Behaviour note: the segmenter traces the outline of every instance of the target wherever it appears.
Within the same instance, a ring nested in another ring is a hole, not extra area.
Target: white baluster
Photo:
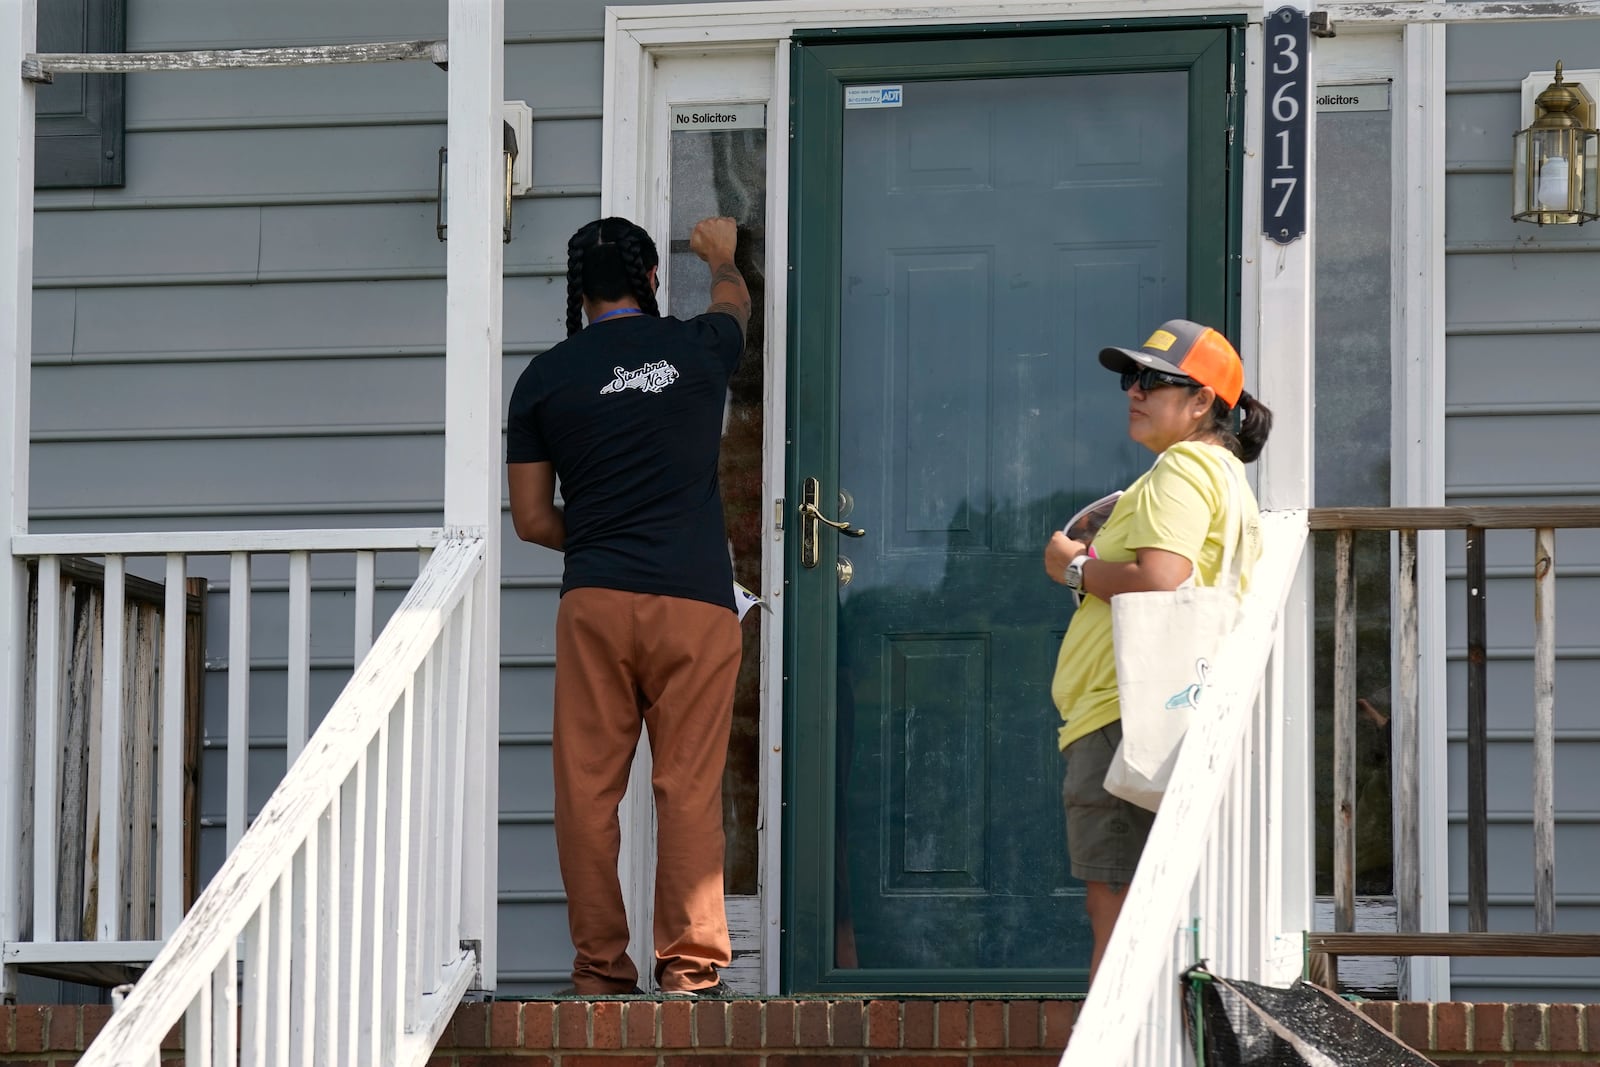
[[[315,988],[320,991],[321,1007],[317,1017],[314,1063],[329,1063],[335,1050],[340,1048],[338,1024],[348,1000],[341,997],[339,977],[341,922],[342,857],[341,852],[342,823],[341,788],[335,792],[324,820],[326,829],[322,836],[316,892],[319,909],[318,923],[319,939],[315,965],[316,975]]]
[[[458,765],[466,779],[462,818],[461,897],[458,912],[461,938],[478,942],[481,979],[491,989],[497,967],[496,942],[499,829],[498,825],[499,779],[498,646],[488,613],[497,613],[498,573],[491,579],[485,566],[474,576],[469,591],[471,610],[463,614],[468,630],[462,660],[468,665],[459,710],[468,731]]]
[[[157,886],[163,937],[170,937],[183,915],[183,853],[185,829],[183,815],[186,688],[187,608],[185,556],[170,553],[166,560],[166,580],[161,679],[160,769],[158,774],[160,803],[159,828],[160,853]]]
[[[366,852],[369,835],[367,799],[369,748],[359,760],[345,786],[342,805],[343,827],[341,838],[341,879],[343,896],[340,919],[342,946],[336,995],[345,1009],[341,1012],[343,1030],[337,1037],[333,1058],[335,1062],[358,1063],[361,1055],[358,1038],[363,1010],[361,991],[367,979],[363,966],[363,934],[366,924],[362,917],[371,910],[369,898],[365,894]]]
[[[212,1006],[211,1038],[212,1042],[211,1067],[235,1067],[238,1063],[238,1035],[236,1031],[237,1009],[237,954],[231,945],[213,973],[210,994]],[[202,1051],[199,1062],[204,1062]]]
[[[1200,916],[1200,956],[1210,959],[1213,966],[1221,966],[1222,944],[1222,917],[1229,906],[1227,891],[1227,871],[1223,863],[1214,821],[1205,836],[1205,857],[1200,863],[1206,874],[1206,909]]]
[[[1240,974],[1247,965],[1246,944],[1246,919],[1256,902],[1256,887],[1248,878],[1248,855],[1245,848],[1249,798],[1242,781],[1249,750],[1249,734],[1247,729],[1236,745],[1239,750],[1229,787],[1227,845],[1229,852],[1228,866],[1231,884],[1227,921],[1230,941],[1229,950],[1231,974]]]
[[[403,930],[413,946],[407,978],[406,1015],[413,1015],[421,977],[435,973],[435,945],[430,924],[421,917],[435,915],[438,872],[437,854],[439,802],[438,761],[438,694],[441,671],[436,642],[426,655],[421,672],[421,691],[416,705],[417,713],[414,779],[415,819],[412,833],[415,853],[410,861],[416,872],[416,890],[412,907],[418,919],[414,926],[409,920]]]
[[[1264,687],[1262,694],[1251,702],[1247,740],[1243,762],[1245,795],[1248,801],[1243,850],[1247,884],[1252,887],[1251,905],[1242,917],[1246,930],[1246,956],[1250,963],[1250,972],[1245,976],[1249,981],[1262,982],[1261,961],[1267,947],[1261,920],[1267,903],[1264,896],[1265,864],[1261,854],[1266,845],[1263,831],[1266,824],[1267,800],[1260,763],[1266,740],[1262,725],[1261,710],[1265,694]]]
[[[40,556],[37,571],[37,628],[35,664],[35,787],[33,828],[34,832],[33,940],[50,943],[56,938],[57,862],[57,814],[60,810],[58,775],[61,757],[60,710],[61,581],[58,556]]]
[[[297,855],[294,879],[294,907],[295,926],[292,936],[292,956],[300,982],[293,992],[294,1011],[291,1024],[290,1067],[311,1067],[315,1063],[314,1050],[319,991],[317,957],[320,932],[318,920],[321,905],[318,900],[321,824],[320,820]]]
[[[272,904],[275,894],[270,891],[246,926],[243,952],[244,966],[242,1004],[241,1067],[267,1067],[266,1045],[269,1022],[269,947],[272,936]]]
[[[100,751],[100,788],[98,822],[99,851],[97,939],[104,941],[118,941],[121,933],[122,818],[123,678],[125,610],[125,561],[120,555],[105,556]]]
[[[287,1067],[290,1061],[292,1022],[291,991],[291,934],[294,924],[292,919],[293,885],[294,874],[290,872],[280,878],[272,893],[274,913],[272,923],[273,940],[271,973],[273,1010],[270,1016],[271,1025],[268,1034],[268,1063],[273,1067]]]
[[[386,946],[393,943],[390,900],[394,885],[387,875],[391,868],[390,836],[398,831],[387,822],[391,804],[390,761],[392,738],[397,735],[396,712],[392,710],[385,718],[370,749],[372,770],[368,785],[371,826],[364,849],[364,859],[371,873],[371,887],[367,898],[373,903],[363,914],[363,975],[367,976],[369,995],[367,1007],[361,1020],[359,1043],[360,1053],[353,1062],[372,1063],[381,1055],[386,982],[384,976],[392,970],[392,964],[386,965]]]
[[[289,599],[287,673],[288,692],[286,733],[287,743],[286,769],[291,767],[303,749],[309,734],[309,679],[310,591],[309,553],[292,551],[289,558]]]
[[[185,1029],[184,1044],[186,1061],[202,1065],[212,1062],[213,1026],[212,984],[206,981],[200,988],[185,1014]]]
[[[384,973],[385,994],[381,1023],[382,1059],[387,1062],[394,1059],[404,1026],[403,1012],[408,1008],[409,995],[404,982],[413,972],[415,926],[412,899],[416,876],[412,860],[414,816],[413,801],[420,793],[414,776],[413,753],[418,704],[416,677],[406,688],[399,728],[392,741],[391,757],[394,769],[390,783],[390,794],[398,824],[390,836],[390,849],[385,865],[393,880],[391,888],[392,916],[385,928],[393,937],[394,960]]]
[[[356,572],[354,594],[354,661],[358,666],[372,646],[376,581],[375,576],[375,553],[370,551],[356,552]]]
[[[480,831],[466,824],[466,771],[465,764],[471,679],[470,674],[475,583],[469,586],[457,611],[457,624],[454,631],[457,636],[459,647],[455,657],[455,681],[448,713],[454,731],[454,740],[447,762],[452,784],[449,827],[450,853],[446,869],[448,894],[445,914],[449,920],[445,931],[447,956],[454,955],[461,939],[463,864],[463,843],[468,834]]]
[[[1264,905],[1257,919],[1261,940],[1261,971],[1255,980],[1270,984],[1278,984],[1280,976],[1272,962],[1278,951],[1277,936],[1283,932],[1281,906],[1283,858],[1279,835],[1284,815],[1281,761],[1277,756],[1282,742],[1279,728],[1281,695],[1281,630],[1275,629],[1272,637],[1273,645],[1256,710],[1263,764],[1260,770],[1260,786],[1264,807],[1258,830],[1258,850],[1260,854],[1260,876]]]
[[[229,652],[227,677],[228,699],[226,840],[228,851],[232,851],[245,831],[248,820],[247,798],[250,718],[250,644],[251,557],[246,552],[234,552],[230,558],[229,608]]]

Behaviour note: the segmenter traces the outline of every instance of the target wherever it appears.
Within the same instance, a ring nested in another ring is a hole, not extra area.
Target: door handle
[[[811,569],[818,565],[818,525],[825,525],[849,537],[862,538],[867,531],[844,522],[830,519],[821,514],[817,504],[820,494],[820,484],[815,477],[807,477],[802,485],[802,500],[797,510],[802,521],[801,565]]]

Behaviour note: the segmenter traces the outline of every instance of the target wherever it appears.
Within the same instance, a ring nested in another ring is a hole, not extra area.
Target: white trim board
[[[750,2],[608,8],[608,36],[614,19],[616,31],[632,36],[640,45],[651,48],[714,48],[753,42],[774,43],[788,38],[795,28],[853,28],[904,24],[931,25],[1002,22],[1060,22],[1107,18],[1126,19],[1133,17],[1127,5],[1110,0],[943,0],[937,3],[895,2],[855,3],[850,0],[771,0]],[[1246,14],[1259,22],[1262,9],[1232,0],[1141,0],[1136,18],[1193,15]]]
[[[28,532],[34,232],[35,85],[18,77],[5,79],[0,94],[0,145],[6,146],[0,166],[0,539]],[[23,696],[28,620],[28,578],[25,561],[0,551],[0,752],[9,756],[23,750]],[[0,943],[12,942],[21,935],[25,905],[21,841],[23,801],[21,775],[7,774],[0,786]],[[25,56],[35,49],[36,0],[21,0],[0,5],[0,68],[17,72]],[[0,997],[13,998],[16,992],[13,967],[0,966]]]
[[[1230,0],[1141,0],[1135,15],[1126,4],[1107,0],[956,0],[890,0],[867,4],[843,0],[745,0],[702,4],[672,4],[607,8],[607,52],[614,32],[626,33],[649,48],[716,48],[741,43],[783,40],[795,28],[848,28],[909,23],[924,25],[1000,22],[1068,21],[1103,18],[1146,18],[1244,13],[1254,22],[1277,3],[1254,6]],[[1600,18],[1600,0],[1530,0],[1510,6],[1467,2],[1368,0],[1334,1],[1317,7],[1328,14],[1335,28],[1345,25],[1367,27],[1464,22],[1513,22],[1529,19]]]
[[[788,148],[786,109],[788,68],[786,44],[776,43],[696,48],[691,55],[672,47],[645,55],[643,50],[607,49],[606,124],[603,154],[602,213],[625,215],[649,231],[664,249],[670,212],[671,109],[682,104],[761,103],[767,106],[767,270],[769,279],[782,279],[787,258]],[[763,551],[761,591],[774,610],[762,615],[761,730],[758,895],[727,898],[727,909],[737,962],[723,976],[742,994],[777,991],[781,848],[782,684],[782,542],[770,503],[783,492],[785,447],[786,285],[767,285],[763,465]],[[631,949],[644,983],[651,975],[655,841],[648,742],[642,739],[622,811],[623,845],[619,866],[629,913]],[[669,256],[663,259],[661,300],[670,301],[673,282]],[[608,22],[608,41],[629,40],[614,34]]]
[[[761,799],[761,990],[776,994],[781,980],[784,724],[783,590],[785,585],[783,527],[778,502],[786,484],[788,286],[780,284],[767,287],[767,316],[770,359],[766,381],[766,438],[763,483],[764,499],[775,502],[762,519],[767,533],[763,575],[765,592],[773,608],[762,672],[762,707],[777,710],[764,716],[761,738],[762,766]],[[790,262],[788,233],[790,137],[768,134],[770,147],[767,240],[769,262],[782,265]],[[777,126],[770,107],[768,116],[769,130],[787,131],[790,76],[787,41],[774,42],[772,100],[783,102],[783,123]]]
[[[1446,30],[1439,25],[1405,27],[1394,102],[1392,304],[1392,504],[1396,506],[1437,506],[1445,504],[1445,75]],[[1418,764],[1421,924],[1424,930],[1449,931],[1447,790],[1445,545],[1443,532],[1419,534],[1417,564],[1419,628],[1419,755]],[[1449,1000],[1450,966],[1448,959],[1421,957],[1409,961],[1409,985],[1400,992],[1413,999]]]
[[[1462,2],[1441,2],[1437,0],[1356,0],[1349,2],[1334,0],[1318,10],[1326,11],[1336,29],[1343,23],[1402,25],[1444,25],[1452,23],[1523,22],[1530,20],[1552,20],[1600,17],[1600,0],[1535,0],[1506,4],[1488,4],[1466,0]]]

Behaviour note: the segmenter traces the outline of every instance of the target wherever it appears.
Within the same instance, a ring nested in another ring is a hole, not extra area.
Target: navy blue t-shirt
[[[690,598],[734,609],[732,575],[718,475],[726,391],[745,345],[736,319],[718,312],[686,320],[633,314],[593,324],[531,361],[518,379],[509,404],[507,463],[552,462],[560,484],[565,520],[565,571],[562,591],[591,587]]]

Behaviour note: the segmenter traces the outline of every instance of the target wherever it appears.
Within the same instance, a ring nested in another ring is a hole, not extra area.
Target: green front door
[[[1125,402],[1094,356],[1103,343],[1134,344],[1164,319],[1186,314],[1233,330],[1236,210],[1230,175],[1230,69],[1238,60],[1238,29],[1217,23],[1143,24],[1112,31],[804,39],[795,43],[789,439],[785,975],[792,991],[1069,991],[1084,988],[1090,941],[1079,884],[1067,871],[1050,675],[1073,603],[1041,570],[1043,542],[1079,506],[1134,479],[1150,458],[1127,439]],[[807,479],[818,479],[820,511],[867,531],[854,539],[820,527],[814,560],[803,559],[799,505]]]

